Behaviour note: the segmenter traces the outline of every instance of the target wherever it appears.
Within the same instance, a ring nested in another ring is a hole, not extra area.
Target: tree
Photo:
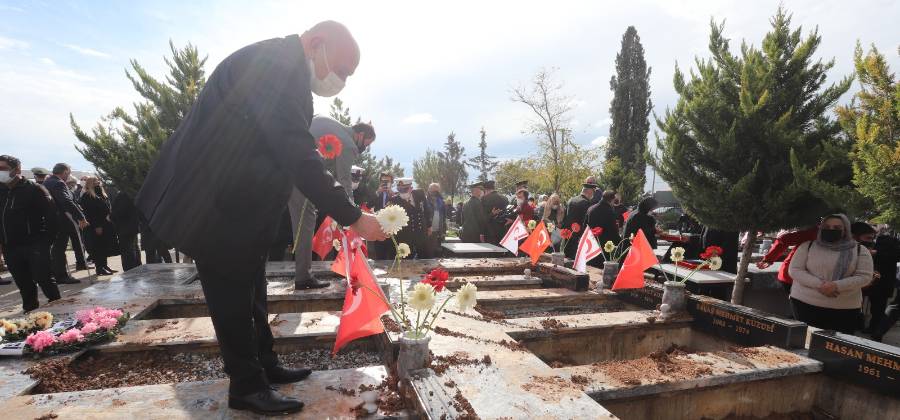
[[[525,132],[538,136],[538,156],[540,160],[548,162],[549,175],[553,191],[558,191],[567,177],[567,169],[564,163],[568,153],[572,153],[576,147],[572,140],[571,131],[569,127],[572,98],[562,93],[563,85],[554,80],[554,70],[540,70],[527,86],[520,86],[512,91],[512,101],[527,105],[533,113],[534,118],[529,121]]]
[[[498,163],[494,157],[486,153],[487,146],[486,137],[486,130],[482,127],[480,131],[479,154],[469,159],[466,165],[478,171],[479,171],[478,180],[480,182],[484,182],[488,180],[492,171],[497,167]]]
[[[346,126],[350,126],[353,124],[351,116],[350,117],[349,107],[345,107],[343,102],[339,97],[335,97],[330,107],[329,115],[334,119],[342,124]]]
[[[711,24],[709,48],[712,58],[696,60],[697,72],[691,71],[689,80],[676,66],[674,86],[679,98],[674,110],[667,110],[663,119],[656,120],[665,137],[657,141],[661,155],[653,164],[689,214],[705,225],[726,231],[750,231],[748,243],[753,244],[758,231],[768,231],[814,224],[817,218],[841,204],[830,201],[824,188],[842,189],[849,194],[850,171],[845,154],[843,159],[834,159],[835,151],[847,147],[838,136],[840,129],[836,122],[827,118],[826,113],[850,87],[851,79],[846,78],[825,88],[826,74],[835,61],[812,60],[821,39],[816,30],[801,40],[801,29],[790,30],[790,16],[781,7],[771,21],[772,30],[764,37],[761,49],[742,43],[740,55],[733,55],[723,34],[724,25]],[[744,281],[753,248],[748,246],[743,252],[733,291],[732,303],[742,302]],[[814,177],[818,183],[803,182]]]
[[[652,107],[649,85],[650,69],[646,65],[643,48],[636,30],[633,26],[629,26],[623,36],[621,49],[616,58],[616,74],[611,78],[610,85],[613,95],[609,111],[612,122],[606,152],[606,163],[601,178],[604,186],[617,189],[626,204],[632,204],[640,198],[646,181],[646,162],[645,155],[650,122],[648,117]]]
[[[422,158],[413,161],[413,177],[416,184],[419,188],[427,188],[430,184],[435,182],[440,183],[443,176],[443,169],[442,160],[439,154],[429,149]]]
[[[873,202],[877,213],[874,221],[890,224],[895,227],[900,226],[900,85],[890,71],[884,56],[873,46],[865,56],[858,42],[853,59],[861,88],[849,105],[837,107],[837,114],[844,130],[855,142],[851,156],[853,164],[853,180],[859,192]]]
[[[135,60],[130,61],[133,73],[126,70],[126,75],[137,92],[145,100],[134,104],[135,115],[131,115],[119,106],[104,118],[88,133],[81,129],[70,113],[70,123],[76,137],[83,145],[75,147],[86,160],[94,164],[100,176],[133,197],[137,193],[164,143],[172,134],[190,110],[206,81],[204,68],[206,57],[201,59],[197,48],[190,44],[178,50],[170,40],[171,58],[163,58],[169,70],[164,81],[156,80]]]
[[[460,192],[464,191],[468,178],[465,162],[465,150],[455,138],[455,133],[451,131],[448,135],[443,151],[438,153],[442,170],[441,185],[443,191],[453,197],[459,196]]]

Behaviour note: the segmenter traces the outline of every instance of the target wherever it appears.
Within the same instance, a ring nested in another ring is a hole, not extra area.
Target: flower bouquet
[[[30,315],[36,325],[46,326],[37,330],[31,329],[24,340],[4,346],[5,354],[33,354],[42,356],[73,352],[92,345],[109,340],[115,337],[131,316],[117,309],[108,309],[100,306],[90,310],[77,311],[75,320],[67,320],[53,324],[52,314],[41,312]],[[4,324],[2,329],[8,332],[8,325]],[[18,331],[15,337],[22,338]]]
[[[557,265],[564,265],[565,261],[565,257],[564,253],[567,245],[574,235],[575,234],[581,232],[581,226],[577,223],[572,223],[570,228],[563,228],[559,230],[560,237],[561,239],[558,247],[554,247],[554,252],[552,255],[553,263]]]
[[[34,312],[23,318],[13,319],[0,319],[0,341],[10,342],[19,341],[25,338],[32,333],[49,328],[53,323],[53,315],[47,312]]]
[[[397,273],[401,272],[401,260],[407,258],[411,253],[409,245],[405,243],[398,243],[396,239],[396,234],[409,224],[409,217],[406,212],[402,207],[395,205],[389,205],[376,213],[376,217],[384,233],[390,237],[395,247],[395,256],[394,261],[390,267],[389,272]]]
[[[660,306],[661,318],[664,319],[671,318],[684,309],[686,304],[685,289],[685,283],[698,271],[705,268],[713,270],[718,270],[722,265],[722,260],[720,256],[722,253],[722,248],[714,246],[710,246],[700,255],[702,259],[699,263],[695,264],[687,276],[682,279],[678,279],[678,270],[680,265],[684,260],[685,249],[681,247],[676,247],[672,249],[670,258],[674,263],[675,270],[671,280],[665,271],[660,268],[659,270],[665,278],[662,302]]]

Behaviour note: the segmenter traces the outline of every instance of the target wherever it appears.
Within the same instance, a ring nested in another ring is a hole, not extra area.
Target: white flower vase
[[[551,254],[551,263],[555,265],[562,266],[566,265],[565,264],[565,254],[561,252],[555,252]]]
[[[620,264],[617,262],[606,261],[608,262],[604,262],[602,272],[602,282],[601,289],[611,289],[614,282],[620,270]]]
[[[668,281],[664,283],[664,290],[662,298],[662,303],[660,306],[661,318],[665,319],[670,318],[685,310],[686,306],[686,302],[685,283],[674,281]]]
[[[410,377],[411,372],[425,368],[426,363],[429,355],[429,344],[432,337],[428,336],[420,338],[411,338],[407,337],[407,332],[400,335],[400,347],[397,364],[397,372],[400,379],[406,379]]]

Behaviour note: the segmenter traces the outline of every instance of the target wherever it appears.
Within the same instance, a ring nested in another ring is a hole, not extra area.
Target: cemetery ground
[[[385,333],[354,341],[332,358],[331,354],[345,291],[342,280],[329,272],[329,264],[315,263],[314,272],[333,281],[329,289],[293,291],[293,262],[270,262],[267,267],[270,322],[282,362],[289,366],[310,366],[316,371],[306,381],[277,388],[306,402],[306,408],[293,418],[486,418],[754,419],[900,418],[898,348],[900,335],[895,327],[883,345],[855,337],[824,334],[799,322],[703,296],[690,295],[685,314],[663,321],[656,310],[662,291],[649,277],[646,288],[627,292],[595,291],[601,273],[591,267],[587,276],[544,262],[533,268],[522,258],[480,258],[404,261],[401,275],[386,273],[389,262],[374,265],[381,286],[394,296],[431,269],[440,266],[450,273],[449,289],[470,281],[479,287],[477,307],[465,313],[452,306],[439,318],[430,343],[431,356],[427,368],[398,383],[395,373],[399,338],[397,326],[384,316]],[[75,354],[42,358],[0,358],[0,411],[18,418],[253,418],[226,407],[227,382],[194,267],[189,264],[145,265],[131,271],[63,287],[63,299],[41,308],[63,319],[78,310],[99,305],[128,311],[133,317],[115,340]],[[14,286],[2,286],[2,317],[19,314],[19,298]],[[364,391],[378,393],[378,412],[370,415],[362,407]]]

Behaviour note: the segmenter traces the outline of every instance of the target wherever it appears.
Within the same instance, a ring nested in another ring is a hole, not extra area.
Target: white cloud
[[[61,45],[79,53],[83,55],[102,58],[110,58],[111,55],[94,49],[83,47],[73,44],[63,44]]]
[[[416,113],[405,117],[402,121],[403,124],[413,125],[428,124],[432,124],[438,121],[429,113]]]
[[[604,146],[607,142],[609,137],[605,136],[599,136],[595,138],[595,139],[591,141],[591,145],[596,146]]]
[[[29,48],[29,43],[19,40],[0,36],[0,50],[7,49],[25,49]]]
[[[44,57],[39,60],[39,61],[43,63],[51,66],[55,66],[56,64],[53,60],[47,57]]]

